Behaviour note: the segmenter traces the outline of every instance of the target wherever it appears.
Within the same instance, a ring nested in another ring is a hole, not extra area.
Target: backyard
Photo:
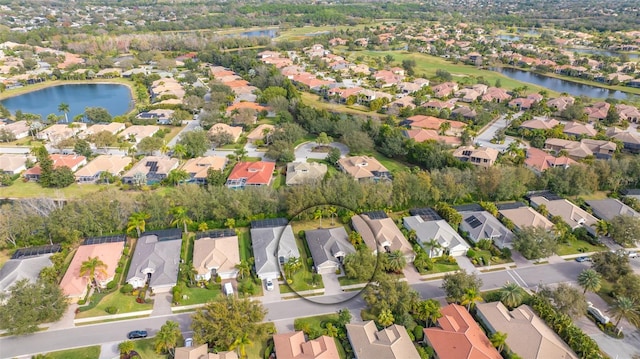
[[[308,334],[310,338],[316,336],[315,334],[323,335],[325,326],[327,322],[336,323],[339,319],[339,314],[327,314],[312,317],[298,318],[294,320],[294,330],[301,330]],[[339,355],[341,359],[346,358],[346,354],[344,348],[340,342],[340,341],[334,338]]]

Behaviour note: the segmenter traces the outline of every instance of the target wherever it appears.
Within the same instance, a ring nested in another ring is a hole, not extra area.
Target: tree
[[[610,310],[613,316],[616,321],[614,326],[618,327],[620,321],[624,318],[630,323],[637,326],[640,324],[640,309],[637,303],[630,298],[623,296],[617,297],[613,306]]]
[[[68,117],[68,113],[70,110],[70,108],[68,104],[63,102],[59,104],[58,109],[59,112],[63,112],[65,119],[65,123],[67,123],[69,122]]]
[[[228,228],[233,229],[235,226],[235,219],[231,218],[227,218],[224,223],[224,226]]]
[[[406,264],[406,260],[403,254],[400,250],[396,250],[388,253],[385,253],[386,257],[386,266],[385,270],[395,273],[401,273]]]
[[[326,145],[332,142],[332,138],[325,133],[326,132],[321,132],[316,139],[316,142],[321,145]]]
[[[127,228],[128,233],[135,229],[139,238],[141,233],[145,231],[146,221],[148,219],[152,216],[145,212],[133,212],[129,217]]]
[[[106,109],[101,107],[86,107],[84,113],[87,120],[93,123],[108,123],[112,121],[112,117]]]
[[[246,347],[247,345],[251,345],[254,343],[249,339],[249,334],[245,332],[237,338],[236,339],[228,349],[233,350],[237,348],[239,352],[240,358],[247,358]]]
[[[243,161],[246,157],[248,153],[247,150],[243,147],[236,149],[234,152],[235,157],[237,162]]]
[[[601,275],[603,279],[614,283],[617,279],[632,273],[632,269],[629,263],[629,257],[626,255],[621,253],[606,251],[598,252],[591,256],[592,262],[592,268]]]
[[[149,137],[144,137],[136,146],[139,151],[146,155],[149,155],[156,151],[160,151],[164,144],[162,139],[158,137],[153,136]]]
[[[532,260],[548,257],[556,251],[558,243],[554,235],[542,227],[525,227],[516,232],[513,241],[513,248],[521,253],[526,258]]]
[[[399,321],[407,316],[415,307],[419,300],[419,296],[417,292],[410,287],[405,281],[400,281],[396,278],[380,272],[376,277],[374,285],[367,286],[363,292],[362,296],[367,305],[367,309],[369,313],[377,317],[385,310],[389,310],[395,319]]]
[[[442,122],[439,127],[439,131],[440,135],[445,135],[451,128],[451,123],[447,121],[443,122]]]
[[[189,218],[188,212],[186,208],[182,206],[175,206],[170,209],[169,213],[170,213],[173,219],[170,224],[179,227],[181,224],[185,233],[188,233],[188,226],[194,222]]]
[[[374,146],[373,140],[371,138],[366,132],[360,131],[355,131],[350,133],[344,134],[341,138],[341,142],[345,144],[349,148],[351,153],[356,154],[361,154],[369,152],[373,150]]]
[[[525,292],[517,283],[511,282],[507,282],[500,290],[500,301],[506,306],[511,309],[517,307],[522,304],[524,297]]]
[[[67,187],[75,182],[75,177],[72,170],[69,167],[63,166],[55,168],[51,172],[49,178],[48,183],[46,187],[53,188],[62,188]]]
[[[134,349],[134,345],[133,341],[129,340],[126,340],[118,344],[118,348],[121,354],[129,355]]]
[[[251,261],[253,258],[249,259],[251,260],[241,260],[240,263],[235,266],[236,269],[238,269],[238,275],[240,279],[244,279],[245,276],[249,276],[251,273],[251,268],[252,264]]]
[[[555,289],[551,289],[544,287],[539,291],[545,297],[553,299],[553,303],[557,310],[571,317],[576,317],[585,313],[586,313],[587,305],[584,295],[576,288],[567,283],[560,283]]]
[[[335,165],[337,162],[341,157],[341,153],[339,149],[334,147],[332,147],[329,152],[328,157],[327,155],[326,161],[330,163],[331,165]]]
[[[190,176],[185,170],[179,169],[175,169],[170,171],[164,181],[165,182],[172,185],[176,186],[181,183],[182,183],[190,178]]]
[[[507,334],[502,332],[496,332],[491,335],[490,340],[493,346],[501,353],[504,348],[505,343],[506,345]]]
[[[442,315],[440,312],[440,302],[434,299],[427,299],[419,302],[414,309],[414,318],[425,322],[425,327],[429,327],[434,324]]]
[[[445,275],[442,283],[442,287],[445,292],[447,297],[447,301],[459,303],[463,301],[468,290],[475,290],[477,293],[482,285],[482,280],[474,274],[469,274],[463,270],[452,274]]]
[[[619,278],[616,282],[613,287],[613,293],[615,297],[624,296],[632,299],[637,302],[640,302],[640,275],[636,274],[628,274]]]
[[[90,145],[86,140],[82,139],[78,139],[75,143],[74,148],[74,152],[77,154],[87,157],[91,156],[93,152]]]
[[[356,279],[360,281],[365,281],[369,280],[373,277],[377,262],[377,257],[367,248],[362,248],[353,253],[347,254],[343,261],[346,276],[351,279]]]
[[[266,311],[260,302],[247,299],[242,299],[231,296],[219,297],[209,303],[203,308],[198,309],[192,316],[192,322],[191,327],[194,332],[194,338],[196,342],[207,343],[217,351],[221,351],[228,350],[235,341],[245,333],[251,333],[252,338],[259,338],[263,333],[265,327],[258,324],[263,321]]]
[[[221,170],[217,170],[210,167],[207,171],[207,175],[206,179],[207,185],[212,186],[223,186],[226,182],[226,178],[225,174]]]
[[[193,158],[203,156],[205,152],[211,148],[211,144],[208,137],[206,132],[203,130],[194,130],[182,134],[180,140],[177,142],[183,146],[184,146],[186,156],[189,158]]]
[[[156,353],[160,354],[165,352],[169,353],[171,357],[173,357],[175,348],[177,345],[178,341],[182,336],[178,322],[168,320],[164,325],[163,324],[154,339],[154,346]]]
[[[461,305],[467,305],[467,309],[469,312],[474,305],[475,307],[475,302],[480,301],[483,299],[480,295],[479,289],[470,287],[472,288],[467,288],[462,298]]]
[[[23,335],[33,333],[37,331],[40,324],[58,321],[66,311],[68,307],[66,296],[58,284],[45,281],[39,280],[31,284],[27,278],[19,281],[9,289],[9,293],[0,294],[0,300],[3,304],[0,308],[0,329],[7,330],[8,335]]]
[[[179,143],[178,143],[174,146],[173,151],[174,155],[180,160],[186,155],[186,150],[185,146]]]
[[[101,260],[97,257],[90,257],[85,261],[81,263],[80,272],[79,271],[80,276],[88,276],[90,282],[92,286],[98,287],[97,283],[95,279],[96,271],[106,277],[107,273],[107,265]]]
[[[611,224],[609,230],[610,237],[617,243],[623,246],[633,246],[640,241],[640,221],[635,217],[628,215],[620,215],[615,217],[611,220]]]
[[[600,274],[593,269],[584,269],[578,276],[577,281],[580,286],[584,288],[583,295],[588,291],[596,293],[600,289],[601,285],[601,278]]]
[[[605,236],[609,233],[610,225],[606,220],[599,220],[592,226],[594,226],[596,234],[600,236]]]
[[[380,312],[380,313],[377,318],[378,323],[382,326],[386,328],[387,327],[394,323],[394,317],[390,309],[385,309]]]

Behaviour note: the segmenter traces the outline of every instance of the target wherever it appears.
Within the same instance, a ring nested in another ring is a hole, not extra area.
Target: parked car
[[[188,347],[192,347],[193,345],[193,338],[186,338],[185,341],[185,345],[183,346]]]
[[[127,334],[127,338],[130,339],[146,338],[148,335],[147,331],[143,330],[135,330],[133,331],[132,331]]]
[[[269,278],[270,279],[266,279],[265,284],[265,288],[266,286],[267,291],[272,291],[274,289],[274,285],[273,280]]]
[[[227,296],[233,296],[234,294],[234,290],[232,284],[229,282],[228,282],[224,284],[224,291]]]
[[[598,322],[604,325],[610,322],[610,318],[603,314],[598,308],[594,307],[592,303],[591,302],[587,302],[588,308],[587,307],[587,312],[593,316]]]
[[[630,251],[628,254],[629,258],[638,258],[638,253],[634,251]]]
[[[581,257],[577,257],[574,259],[578,262],[590,262],[591,260],[591,258],[587,256],[579,256]]]

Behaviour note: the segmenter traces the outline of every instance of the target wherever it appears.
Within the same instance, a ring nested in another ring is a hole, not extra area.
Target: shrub
[[[307,264],[309,267],[313,266],[313,258],[309,257],[308,259],[307,257]]]
[[[222,280],[220,276],[216,276],[215,280],[215,284],[216,283],[220,284]]]
[[[209,290],[213,290],[215,288],[219,286],[219,284],[208,282],[205,284],[205,288]]]
[[[416,341],[422,341],[424,337],[423,327],[419,325],[418,325],[414,327],[413,331],[414,337]]]
[[[118,310],[118,308],[114,306],[109,306],[105,308],[105,311],[109,314],[116,314]]]
[[[133,292],[133,286],[130,284],[128,283],[126,284],[120,288],[120,292],[124,294],[129,294]]]
[[[115,280],[111,280],[113,281],[108,282],[106,286],[107,290],[112,290],[117,287],[117,282]]]
[[[493,246],[490,246],[489,250],[492,256],[499,256],[501,255],[501,251],[496,247],[492,245]]]
[[[501,256],[503,259],[507,259],[511,258],[512,254],[510,248],[506,247],[505,247],[501,249]]]
[[[119,274],[122,273],[123,269],[121,267],[117,267],[115,270],[115,273]]]
[[[472,249],[469,249],[466,254],[467,257],[470,258],[474,258],[476,256],[476,252]]]
[[[77,304],[80,305],[85,305],[86,303],[86,299],[81,299],[79,300],[78,300]]]

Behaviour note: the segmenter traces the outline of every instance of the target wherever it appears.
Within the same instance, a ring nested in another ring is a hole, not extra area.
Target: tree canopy
[[[479,291],[483,281],[474,274],[470,274],[463,270],[452,274],[445,275],[442,283],[442,287],[445,292],[447,297],[447,301],[452,302],[461,303],[465,298],[469,290]]]

